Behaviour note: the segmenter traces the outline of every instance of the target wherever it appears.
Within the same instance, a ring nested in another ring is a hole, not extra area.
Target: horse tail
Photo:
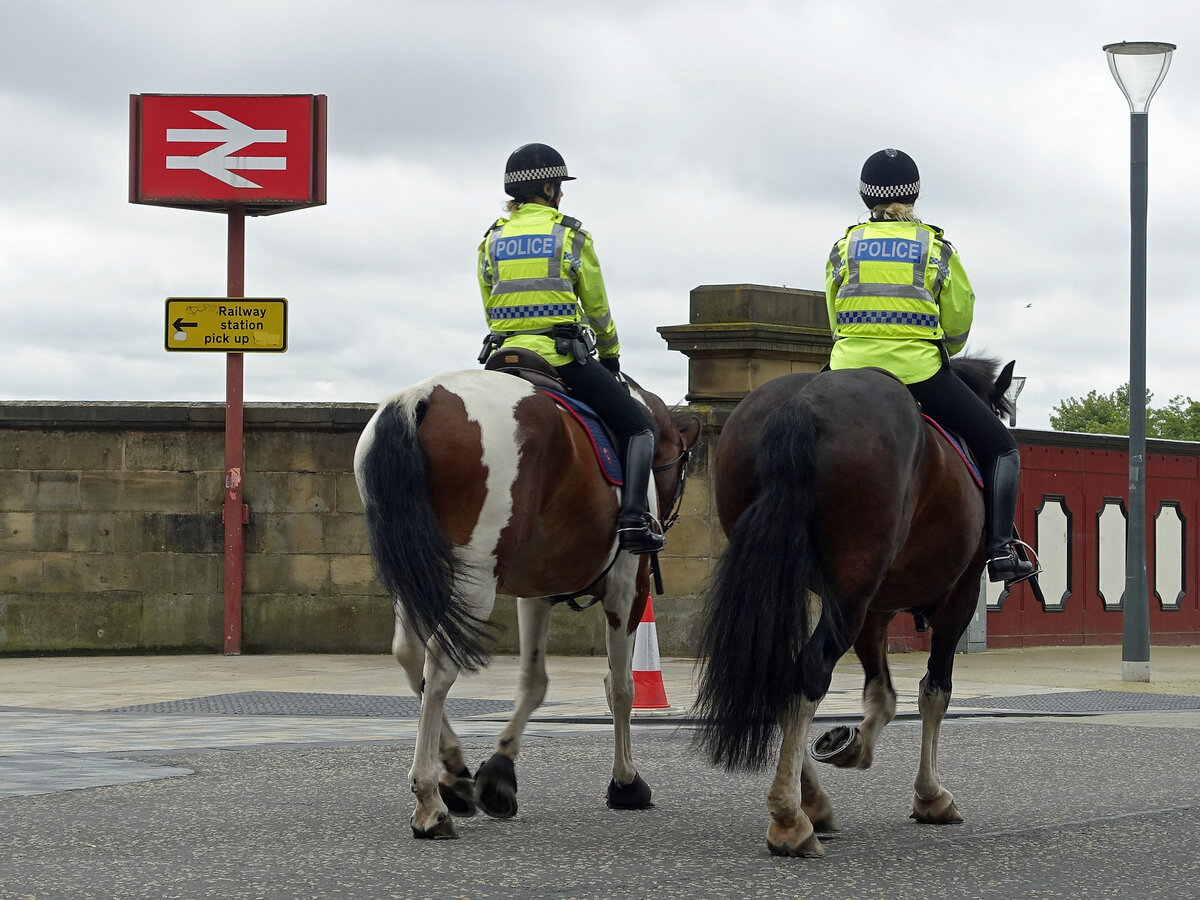
[[[434,634],[449,658],[461,669],[475,672],[487,664],[487,621],[473,615],[456,576],[458,559],[454,548],[438,522],[427,491],[429,460],[416,430],[428,406],[427,395],[409,393],[394,397],[379,408],[360,441],[355,462],[356,477],[364,507],[370,550],[376,573],[392,598],[397,617],[402,614],[424,641]]]
[[[815,454],[817,430],[809,401],[794,397],[777,406],[763,426],[755,460],[760,491],[736,522],[708,589],[700,656],[707,661],[698,685],[697,706],[703,722],[698,739],[714,763],[730,768],[760,769],[769,759],[780,722],[802,682],[801,654],[810,634],[809,591],[818,592],[820,572],[814,529]]]

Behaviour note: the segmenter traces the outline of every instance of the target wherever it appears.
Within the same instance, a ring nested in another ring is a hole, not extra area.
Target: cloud
[[[1155,1],[980,4],[908,2],[622,2],[565,7],[529,0],[497,5],[466,2],[214,2],[193,6],[125,0],[95,6],[50,0],[12,7],[0,36],[0,117],[9,126],[0,148],[0,296],[7,350],[0,358],[0,397],[19,399],[222,399],[223,357],[163,351],[163,303],[170,296],[221,296],[225,289],[225,217],[128,204],[128,97],[138,93],[325,93],[329,99],[329,205],[247,222],[246,293],[289,298],[289,351],[246,359],[247,399],[372,401],[436,371],[472,366],[484,329],[474,274],[476,244],[501,205],[500,175],[508,152],[533,139],[561,149],[574,175],[563,207],[593,231],[622,340],[625,368],[672,402],[687,391],[687,359],[668,350],[655,329],[688,321],[688,292],[698,284],[743,282],[820,289],[828,246],[863,213],[854,188],[863,158],[883,146],[901,146],[916,158],[923,174],[922,217],[943,227],[960,250],[979,298],[970,347],[1017,360],[1029,380],[1021,399],[1020,424],[1045,428],[1054,403],[1128,380],[1129,228],[1128,114],[1099,47],[1121,38],[1175,40],[1195,32],[1200,16],[1189,5]],[[1157,398],[1199,394],[1189,339],[1200,317],[1187,279],[1195,238],[1187,208],[1198,125],[1190,111],[1200,78],[1185,43],[1151,111],[1148,381]]]

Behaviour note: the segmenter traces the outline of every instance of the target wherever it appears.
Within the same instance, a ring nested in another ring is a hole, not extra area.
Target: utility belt
[[[510,338],[525,335],[544,335],[553,338],[555,343],[555,352],[572,358],[578,363],[583,363],[591,356],[595,349],[595,340],[591,329],[577,323],[564,323],[541,329],[536,329],[500,332],[490,331],[484,340],[477,362],[483,363]]]

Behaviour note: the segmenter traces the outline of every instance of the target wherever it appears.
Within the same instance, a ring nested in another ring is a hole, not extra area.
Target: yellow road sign
[[[282,352],[287,350],[287,300],[282,298],[167,298],[166,305],[165,350],[171,351]]]

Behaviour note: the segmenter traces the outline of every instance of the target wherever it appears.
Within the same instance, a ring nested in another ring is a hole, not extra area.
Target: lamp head
[[[1110,70],[1129,103],[1130,112],[1134,114],[1146,114],[1152,97],[1166,76],[1176,45],[1162,42],[1121,42],[1104,45],[1103,49],[1106,53]]]

